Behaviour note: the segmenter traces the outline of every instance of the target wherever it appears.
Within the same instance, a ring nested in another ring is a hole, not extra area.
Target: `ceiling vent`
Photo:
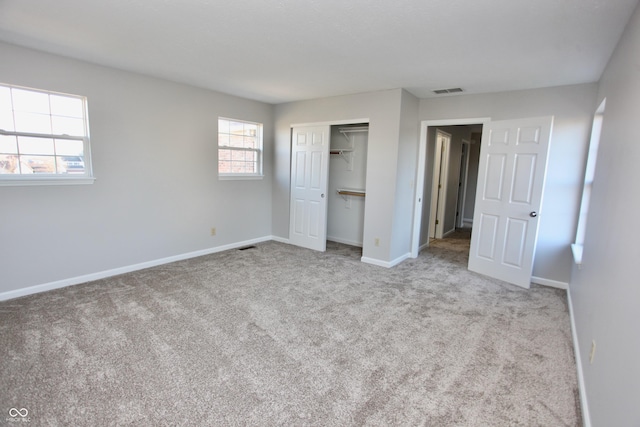
[[[441,94],[456,93],[463,92],[463,89],[459,88],[447,88],[449,89],[444,89],[434,90],[433,92],[436,94]]]

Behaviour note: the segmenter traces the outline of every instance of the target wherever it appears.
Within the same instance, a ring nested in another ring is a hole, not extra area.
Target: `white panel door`
[[[537,238],[539,218],[546,172],[547,160],[553,117],[533,118],[490,122],[484,125],[482,138],[476,200],[468,269],[529,289]]]
[[[326,126],[293,128],[292,135],[290,220],[290,228],[289,239],[291,244],[315,250],[326,251],[327,196],[328,178],[328,163],[330,136],[330,127]]]

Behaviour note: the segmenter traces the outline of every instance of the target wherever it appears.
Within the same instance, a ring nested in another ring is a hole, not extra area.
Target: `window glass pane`
[[[17,147],[17,143],[16,136],[8,135],[0,135],[0,153],[8,154],[18,154]]]
[[[70,117],[83,119],[84,115],[83,100],[79,98],[56,95],[50,95],[51,115]]]
[[[255,137],[257,134],[257,126],[258,125],[245,123],[244,135],[246,136],[250,136]]]
[[[40,133],[51,133],[51,116],[42,114],[21,112],[15,111],[15,127],[17,132]]]
[[[229,120],[219,119],[218,128],[218,132],[221,133],[229,133]]]
[[[47,154],[54,155],[54,140],[47,138],[23,137],[18,137],[19,150],[21,154]]]
[[[225,174],[226,173],[231,173],[231,165],[230,161],[221,160],[218,165],[219,173]]]
[[[6,131],[13,131],[15,130],[14,125],[13,112],[10,110],[4,110],[0,108],[0,129],[2,129]]]
[[[231,135],[230,138],[229,146],[233,147],[242,148],[244,145],[244,137],[240,135]]]
[[[257,145],[257,138],[255,137],[251,137],[245,136],[244,138],[244,142],[243,146],[246,148],[254,148],[252,149],[258,148]]]
[[[51,156],[24,156],[24,154],[21,158],[21,163],[28,165],[32,172],[31,173],[42,174],[52,174],[56,173],[56,166],[55,157]],[[25,173],[24,169],[23,167],[22,173]],[[27,171],[26,174],[31,172]]]
[[[30,112],[35,113],[50,114],[49,101],[49,95],[45,93],[13,88],[12,91],[13,107],[15,111]]]
[[[85,136],[84,123],[84,119],[55,116],[51,116],[52,126],[54,134],[62,135]]]
[[[17,155],[4,154],[0,154],[0,174],[19,174],[20,172],[19,164]]]
[[[84,145],[83,141],[77,140],[73,140],[55,139],[55,153],[59,155],[79,156],[83,156]]]
[[[236,135],[243,135],[244,133],[244,123],[236,122],[231,121],[230,123],[229,121],[229,129],[230,127],[229,133]]]
[[[5,110],[12,111],[13,109],[11,97],[11,93],[10,88],[6,87],[0,87],[0,110]]]
[[[233,151],[232,152],[232,160],[235,161],[244,161],[245,159],[245,152],[243,151],[239,151],[235,150]]]
[[[59,156],[55,159],[57,160],[57,165],[58,173],[79,174],[84,174],[85,168],[83,157],[79,156]]]
[[[222,150],[219,150],[219,160],[231,160],[231,150],[224,149],[220,149]]]
[[[229,134],[219,134],[218,137],[218,145],[221,146],[229,146],[229,142],[230,136]]]

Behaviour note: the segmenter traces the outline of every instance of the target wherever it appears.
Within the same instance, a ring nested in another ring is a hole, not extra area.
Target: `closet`
[[[368,124],[355,124],[353,125],[337,125],[331,126],[328,186],[327,229],[327,240],[362,247],[363,243],[364,215],[366,196],[366,168],[368,129]]]

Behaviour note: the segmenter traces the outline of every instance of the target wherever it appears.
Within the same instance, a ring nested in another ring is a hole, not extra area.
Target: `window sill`
[[[10,177],[2,177],[0,180],[0,186],[38,186],[61,185],[80,185],[93,184],[96,178],[92,177],[44,177],[40,178]]]
[[[262,180],[264,177],[264,175],[219,175],[218,178],[220,180]]]
[[[571,245],[571,248],[574,260],[574,263],[580,268],[582,264],[583,250],[583,245],[575,243]]]

